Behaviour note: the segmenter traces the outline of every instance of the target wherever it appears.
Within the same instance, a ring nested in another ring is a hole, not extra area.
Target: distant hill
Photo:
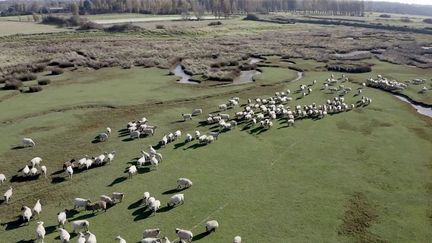
[[[365,11],[381,12],[402,14],[419,15],[432,16],[432,5],[427,5],[407,4],[391,2],[381,2],[365,1]]]

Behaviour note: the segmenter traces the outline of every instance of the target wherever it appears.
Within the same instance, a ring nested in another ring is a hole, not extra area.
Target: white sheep
[[[74,198],[74,209],[80,208],[82,207],[84,208],[88,206],[91,202],[89,199],[78,198]]]
[[[66,230],[62,228],[58,228],[59,233],[60,237],[60,239],[61,243],[68,243],[70,240],[70,235]]]
[[[150,199],[150,193],[148,192],[144,192],[143,195],[142,199],[142,203],[146,205],[147,207],[148,203],[147,205],[148,201],[149,197]]]
[[[22,170],[24,176],[28,176],[30,173],[30,169],[27,164]]]
[[[193,139],[192,135],[188,133],[187,135],[186,133],[186,137],[185,142],[191,142]]]
[[[139,131],[134,131],[130,133],[130,138],[133,139],[140,138],[141,134]]]
[[[234,243],[241,243],[241,239],[242,240],[240,236],[235,236],[233,242]]]
[[[37,175],[38,173],[38,171],[36,167],[32,167],[30,170],[30,175],[33,176]]]
[[[87,231],[89,227],[89,221],[85,220],[76,220],[71,222],[73,230],[74,233],[83,229]]]
[[[181,114],[184,121],[188,120],[192,120],[192,114],[188,113],[184,114]]]
[[[119,243],[127,243],[125,239],[123,239],[120,235],[115,238]]]
[[[3,195],[4,199],[6,203],[7,204],[8,204],[10,199],[12,196],[13,192],[13,188],[11,186]]]
[[[172,196],[167,204],[168,207],[174,207],[180,204],[183,204],[184,202],[184,194],[176,194]]]
[[[107,140],[109,136],[108,133],[104,133],[106,132],[102,133],[101,133],[97,135],[97,139],[99,142],[103,142]]]
[[[153,201],[150,205],[150,207],[149,207],[153,214],[154,214],[158,211],[156,210],[159,210],[161,203],[159,200],[157,200]]]
[[[218,227],[219,227],[219,223],[215,220],[210,220],[212,221],[207,221],[205,225],[206,231],[207,232],[215,232]]]
[[[164,135],[161,140],[160,143],[161,146],[166,146],[164,145],[168,144],[168,139],[166,135]]]
[[[169,237],[164,236],[166,237],[161,238],[164,240],[164,243],[171,243],[171,241],[167,238]]]
[[[129,178],[133,178],[131,177],[137,173],[137,167],[135,165],[131,165],[128,169],[128,172]]]
[[[227,109],[227,105],[226,104],[222,104],[218,106],[219,110],[224,111],[228,110]]]
[[[37,199],[37,201],[33,208],[33,213],[39,217],[40,214],[42,210],[42,206],[39,199],[38,201]]]
[[[121,192],[113,192],[112,195],[112,197],[111,197],[113,201],[117,201],[122,202],[123,198],[124,200],[125,194]]]
[[[194,109],[192,112],[192,114],[193,116],[200,115],[203,113],[202,109],[198,108],[200,109]]]
[[[157,238],[145,238],[141,240],[141,243],[161,243],[161,240]]]
[[[153,197],[149,197],[146,203],[146,206],[150,207],[151,204],[155,201],[157,200]]]
[[[152,229],[145,229],[143,233],[143,238],[154,238],[158,237],[161,231],[159,228],[156,228]]]
[[[60,211],[57,215],[57,218],[58,226],[64,227],[65,224],[67,220],[66,210],[61,212]]]
[[[181,133],[182,134],[180,130],[178,130],[174,132],[174,136],[177,138],[181,137]]]
[[[195,138],[198,139],[201,135],[199,131],[195,131]]]
[[[43,160],[43,159],[39,157],[36,157],[30,160],[30,162],[32,167],[39,166],[40,166],[40,164]]]
[[[44,165],[43,164],[40,168],[42,173],[43,173],[44,177],[47,178],[47,167]]]
[[[154,154],[158,153],[157,152],[150,144],[149,149],[150,154],[154,155]]]
[[[3,184],[6,180],[6,176],[4,174],[0,174],[0,184]]]
[[[96,236],[89,231],[87,231],[85,235],[86,237],[86,243],[97,243],[97,241]]]
[[[81,232],[79,232],[79,236],[77,240],[77,243],[86,243],[86,239],[84,234]]]
[[[175,231],[177,235],[181,241],[184,240],[188,242],[192,242],[193,237],[193,233],[191,231],[178,228],[177,227]]]
[[[177,181],[177,189],[180,190],[178,189],[188,188],[192,186],[193,184],[191,180],[187,178],[179,178]]]
[[[36,240],[41,240],[42,243],[44,243],[44,238],[46,233],[45,229],[43,225],[44,225],[44,222],[40,221],[38,223],[37,221],[36,234]]]
[[[66,172],[70,179],[72,179],[72,176],[74,172],[72,166],[68,166],[66,169]]]
[[[25,147],[35,147],[36,144],[35,143],[31,138],[23,138],[22,141],[22,145]]]
[[[108,164],[112,162],[114,160],[116,153],[116,151],[112,151],[112,152],[107,154],[106,157],[106,161]]]
[[[111,134],[112,131],[110,127],[107,127],[106,130],[107,134]]]
[[[33,215],[31,209],[29,207],[25,206],[24,205],[21,209],[21,214],[23,221],[29,223],[29,222],[31,219]]]
[[[100,200],[105,202],[109,205],[113,205],[115,203],[113,199],[110,197],[105,195],[101,195],[100,198]]]

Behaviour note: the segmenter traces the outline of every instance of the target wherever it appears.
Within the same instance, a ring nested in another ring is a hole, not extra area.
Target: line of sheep
[[[111,151],[113,152],[105,152],[99,155],[92,157],[86,155],[83,157],[77,160],[76,159],[72,159],[68,161],[63,164],[63,169],[70,179],[72,179],[72,177],[75,171],[87,170],[93,168],[103,166],[107,164],[110,164],[114,159],[116,155],[116,151]]]

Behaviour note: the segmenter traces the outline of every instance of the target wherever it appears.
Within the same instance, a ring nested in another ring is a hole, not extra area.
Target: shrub
[[[222,25],[222,22],[220,21],[215,21],[211,22],[207,25],[210,26],[215,26]]]
[[[43,63],[37,63],[39,64],[35,64],[32,68],[32,71],[35,72],[40,72],[44,71],[47,65]]]
[[[43,24],[56,25],[62,27],[80,26],[82,24],[88,21],[85,21],[87,20],[81,18],[78,16],[73,16],[68,18],[57,16],[50,15],[43,17],[42,22]]]
[[[260,19],[259,18],[256,14],[247,14],[247,16],[243,19],[246,20],[252,20],[256,21]]]
[[[380,15],[379,16],[379,17],[384,18],[391,18],[391,15],[387,14],[382,14]]]
[[[5,81],[5,84],[3,89],[8,90],[17,90],[22,86],[22,82],[20,80],[12,79],[13,80],[9,80]]]
[[[58,68],[54,68],[53,70],[52,68],[51,75],[59,75],[64,73],[64,71],[62,69]]]
[[[29,81],[37,79],[37,76],[35,74],[31,73],[24,73],[26,74],[22,74],[17,77],[20,81]]]
[[[426,19],[424,19],[423,22],[428,24],[432,24],[432,19],[430,18]]]
[[[51,83],[51,80],[49,79],[40,79],[42,80],[38,80],[38,84],[41,85],[47,85]]]
[[[410,18],[406,17],[402,17],[400,20],[401,22],[408,23],[412,22]]]
[[[103,26],[94,22],[90,21],[86,21],[86,22],[80,24],[79,28],[76,30],[102,30],[103,28]]]
[[[349,73],[362,73],[371,72],[372,70],[370,65],[362,63],[347,63],[349,64],[341,63],[337,63],[333,64],[328,64],[326,67],[328,71],[346,72]]]
[[[140,31],[143,29],[130,23],[125,23],[127,24],[122,24],[114,25],[104,29],[105,31],[110,32],[127,32]]]
[[[30,86],[28,90],[29,93],[39,92],[42,91],[43,87],[42,89],[42,86],[38,85],[32,85],[34,86]]]
[[[71,62],[65,61],[63,62],[61,62],[57,65],[61,68],[65,68],[72,67],[76,66]]]
[[[156,25],[156,29],[165,29],[165,26],[161,24],[157,24],[159,25]]]

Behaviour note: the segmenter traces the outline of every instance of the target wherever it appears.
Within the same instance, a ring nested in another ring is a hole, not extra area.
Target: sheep
[[[31,138],[23,138],[22,141],[22,145],[25,147],[35,147],[36,144],[35,143]]]
[[[46,233],[45,229],[43,225],[44,225],[44,222],[40,221],[38,223],[37,221],[36,234],[36,240],[41,240],[42,243],[44,243],[44,238]]]
[[[88,199],[78,198],[74,198],[74,209],[78,209],[82,207],[85,208],[92,202]]]
[[[192,112],[192,116],[201,115],[203,113],[202,109],[194,109]]]
[[[130,138],[133,139],[140,138],[141,134],[139,131],[134,131],[130,133]]]
[[[43,161],[42,158],[38,157],[36,157],[30,160],[30,162],[32,167],[39,166],[41,165],[39,164]]]
[[[209,132],[208,135],[211,136],[216,140],[219,138],[217,137],[221,134],[218,132]]]
[[[114,200],[110,197],[105,195],[101,195],[99,199],[102,201],[106,202],[108,204],[106,205],[111,205],[115,204]]]
[[[193,237],[193,233],[191,231],[178,228],[176,228],[175,231],[177,235],[181,241],[184,240],[188,242],[192,242]]]
[[[73,230],[74,234],[75,233],[80,230],[83,229],[86,231],[88,230],[90,223],[89,225],[89,221],[85,220],[76,220],[71,222]]]
[[[177,181],[177,189],[179,190],[184,188],[188,188],[192,186],[193,184],[191,180],[187,178],[179,178]]]
[[[234,243],[241,243],[241,237],[239,236],[235,236],[233,242]]]
[[[127,243],[125,239],[123,239],[120,235],[115,238],[119,243]]]
[[[123,198],[124,200],[125,195],[124,193],[118,192],[114,192],[113,191],[112,196],[113,201],[117,201],[118,200],[120,202],[122,202]]]
[[[152,166],[157,170],[159,163],[159,162],[155,156],[152,156],[150,160]]]
[[[226,121],[230,119],[230,115],[228,114],[219,114],[219,115],[221,118],[222,119]]]
[[[44,165],[43,164],[40,168],[42,173],[43,173],[44,177],[47,178],[47,167]]]
[[[21,209],[21,213],[22,219],[24,222],[29,223],[30,219],[31,221],[32,215],[33,217],[32,211],[29,207],[25,206],[24,205]]]
[[[65,224],[67,220],[67,216],[66,214],[67,210],[65,209],[64,211],[60,212],[57,214],[57,218],[58,226],[60,226],[64,227]]]
[[[109,165],[114,159],[116,154],[116,151],[112,151],[112,152],[107,154],[106,157],[106,161]]]
[[[28,176],[30,173],[30,169],[27,164],[22,170],[23,176]]]
[[[188,120],[192,120],[192,114],[188,113],[184,114],[181,114],[184,121]]]
[[[154,156],[158,161],[160,164],[162,162],[163,158],[162,154],[160,153],[156,153]]]
[[[218,106],[219,110],[224,111],[228,110],[227,109],[227,105],[226,104],[222,104]]]
[[[38,171],[36,167],[32,167],[30,170],[30,176],[34,176],[38,174]]]
[[[107,205],[105,201],[98,201],[92,204],[87,205],[86,208],[87,211],[93,211],[91,212],[97,211],[101,209],[104,210],[105,213],[107,209]]]
[[[145,229],[143,233],[143,238],[154,238],[158,237],[161,231],[159,228],[156,228],[152,229]]]
[[[143,195],[142,200],[142,204],[146,205],[147,207],[148,203],[148,199],[150,198],[150,193],[148,192],[144,192]]]
[[[70,235],[66,230],[62,228],[58,228],[59,233],[60,237],[60,239],[61,243],[68,243],[70,240]]]
[[[96,236],[89,231],[87,231],[85,235],[86,239],[86,243],[97,243],[97,241]]]
[[[168,144],[168,139],[166,135],[164,135],[159,143],[161,146],[166,146],[164,145]]]
[[[191,142],[193,139],[192,135],[188,133],[187,135],[186,133],[186,137],[185,142],[188,143],[186,142]]]
[[[3,184],[6,180],[6,176],[4,174],[0,174],[0,184]]]
[[[184,194],[176,194],[172,196],[167,204],[168,207],[174,207],[180,204],[183,204],[184,202]]]
[[[154,214],[158,211],[156,210],[159,210],[161,204],[159,200],[157,200],[153,201],[150,205],[150,207],[149,207],[152,212],[152,214]]]
[[[104,133],[101,133],[96,136],[97,141],[99,142],[103,142],[107,140],[109,136],[108,133],[102,132]]]
[[[199,131],[195,131],[195,138],[198,139],[201,135]]]
[[[218,227],[219,227],[219,223],[215,220],[210,220],[212,221],[207,221],[205,226],[206,230],[206,232],[210,233],[211,232],[215,232]]]
[[[146,202],[146,206],[149,207],[150,207],[151,204],[155,201],[157,200],[153,197],[149,197],[147,201]]]
[[[13,188],[11,186],[3,195],[4,199],[6,203],[7,204],[8,204],[10,199],[12,196],[13,192]]]
[[[149,149],[150,154],[154,154],[153,155],[157,153],[157,152],[150,144]]]
[[[205,135],[201,135],[198,139],[200,144],[206,144],[207,142],[207,136]]]
[[[181,133],[182,134],[180,130],[176,130],[178,131],[175,131],[174,136],[177,138],[181,137]]]
[[[135,165],[131,165],[128,169],[128,172],[129,178],[133,178],[131,177],[137,173],[137,167]]]
[[[110,127],[107,127],[106,129],[106,133],[109,134],[111,134],[111,130],[112,131]]]
[[[157,238],[145,238],[141,240],[141,243],[161,243],[161,240]]]
[[[40,214],[42,210],[42,206],[39,199],[38,201],[37,199],[37,201],[33,208],[33,213],[34,213],[39,217]]]
[[[79,232],[79,237],[78,235],[77,243],[86,243],[86,239],[84,234],[81,232]]]
[[[66,172],[70,179],[72,179],[73,171],[74,173],[72,166],[68,166],[66,169]]]

